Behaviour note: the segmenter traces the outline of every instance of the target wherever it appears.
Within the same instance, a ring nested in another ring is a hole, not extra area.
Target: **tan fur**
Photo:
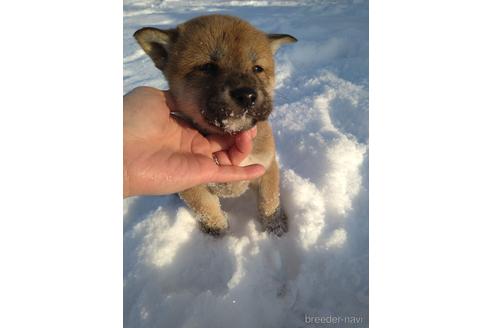
[[[253,164],[262,164],[266,168],[268,168],[275,157],[275,144],[271,127],[267,121],[257,123],[257,134],[254,140],[253,150],[249,156],[241,163],[241,166],[245,166]]]
[[[206,185],[201,185],[189,189],[180,193],[180,197],[184,200],[186,204],[198,214],[200,222],[202,225],[202,229],[207,232],[218,233],[224,231],[229,226],[226,218],[220,207],[220,202],[218,196],[211,193],[211,192]]]
[[[237,181],[239,182],[221,183],[211,183],[207,185],[210,191],[214,194],[220,197],[225,198],[229,198],[238,197],[244,193],[248,189],[251,182],[249,181]]]
[[[287,220],[281,209],[279,198],[279,171],[275,156],[275,145],[271,127],[266,119],[273,108],[274,76],[275,68],[273,55],[280,45],[297,41],[292,36],[281,34],[268,35],[258,30],[248,23],[235,17],[218,15],[211,15],[196,18],[180,25],[176,29],[162,30],[151,28],[143,28],[135,33],[135,37],[141,46],[167,78],[173,98],[182,115],[189,120],[203,133],[228,133],[249,129],[257,121],[257,135],[255,139],[252,153],[240,165],[262,164],[266,169],[265,175],[253,181],[201,185],[180,193],[180,197],[197,213],[203,230],[214,235],[221,235],[228,227],[226,215],[221,211],[219,197],[237,197],[246,191],[251,184],[258,192],[258,207],[261,223],[269,231],[281,236],[287,229]],[[242,88],[254,88],[256,99],[251,108],[239,106],[233,92]],[[252,68],[261,66],[262,70],[258,72]]]
[[[264,218],[269,219],[279,207],[280,203],[279,178],[279,171],[277,162],[274,160],[264,175],[259,179],[258,192],[258,207],[261,217]]]

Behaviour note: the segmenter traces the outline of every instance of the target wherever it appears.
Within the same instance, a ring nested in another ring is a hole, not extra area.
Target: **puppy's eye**
[[[203,65],[202,65],[198,67],[198,70],[204,72],[208,74],[214,74],[218,72],[219,68],[217,64],[213,63],[208,63]]]
[[[256,73],[260,73],[264,71],[263,67],[259,66],[260,65],[255,65],[253,68],[253,72]]]

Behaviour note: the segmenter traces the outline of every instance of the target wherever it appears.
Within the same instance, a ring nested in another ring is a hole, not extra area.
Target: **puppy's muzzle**
[[[266,93],[253,78],[245,74],[230,74],[228,77],[224,76],[222,80],[216,81],[213,89],[209,89],[209,94],[202,112],[203,117],[208,123],[221,129],[226,132],[239,132],[250,128],[260,121],[265,121],[272,110],[272,104],[270,99]]]

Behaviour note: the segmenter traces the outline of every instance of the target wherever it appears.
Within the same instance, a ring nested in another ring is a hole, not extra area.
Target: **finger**
[[[246,159],[251,152],[253,148],[253,144],[252,140],[251,133],[247,132],[242,132],[236,136],[234,146],[231,147],[228,152],[230,159],[233,165],[238,165],[245,159]]]
[[[221,165],[232,165],[232,164],[226,152],[224,151],[220,151],[213,154],[217,160],[218,164]]]
[[[181,144],[183,149],[186,151],[188,142],[190,143],[190,149],[193,154],[199,154],[204,155],[212,159],[212,153],[210,150],[210,145],[208,140],[202,135],[197,131],[193,129],[186,129],[181,132],[182,139]],[[190,140],[192,141],[187,141]]]
[[[215,152],[228,149],[235,144],[236,140],[236,136],[230,135],[223,135],[213,134],[206,137],[209,141],[211,148],[211,152]],[[256,126],[244,132],[241,133],[247,133],[250,137],[252,139],[256,137],[257,133],[257,128]]]
[[[231,135],[221,135],[213,134],[206,137],[208,140],[210,144],[211,152],[214,153],[219,151],[228,149],[235,144],[235,136]]]
[[[250,166],[241,167],[232,165],[218,166],[216,172],[209,177],[210,181],[205,182],[214,182],[219,183],[236,181],[245,180],[250,180],[259,177],[265,173],[265,169],[262,165],[258,164],[248,165]]]

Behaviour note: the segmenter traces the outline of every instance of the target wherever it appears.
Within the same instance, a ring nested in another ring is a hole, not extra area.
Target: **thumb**
[[[261,176],[265,173],[265,169],[262,165],[258,164],[255,164],[243,167],[232,165],[221,165],[217,166],[217,170],[213,174],[209,176],[210,181],[205,182],[218,182],[216,183],[230,182],[244,180],[249,180],[254,179]]]

